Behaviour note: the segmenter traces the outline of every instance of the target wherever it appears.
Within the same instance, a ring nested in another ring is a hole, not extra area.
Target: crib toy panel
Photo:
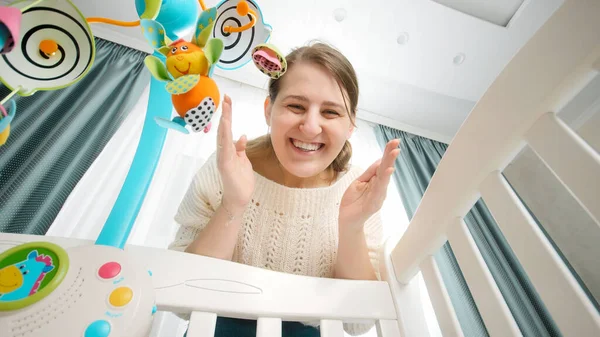
[[[77,245],[77,241],[63,247],[52,242],[51,238],[40,236],[30,236],[1,234],[0,240],[0,335],[7,337],[83,336],[88,337],[133,336],[147,336],[152,325],[152,316],[155,311],[154,291],[149,273],[123,250],[113,247],[84,244]]]

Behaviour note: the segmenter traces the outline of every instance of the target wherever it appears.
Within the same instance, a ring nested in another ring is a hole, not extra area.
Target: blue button
[[[157,310],[157,306],[155,304],[152,309],[152,315],[154,315],[155,314]]]
[[[153,276],[152,271],[148,270],[149,275],[152,277]]]
[[[89,325],[85,331],[84,336],[85,337],[108,337],[110,333],[111,329],[110,323],[104,320],[97,320]]]

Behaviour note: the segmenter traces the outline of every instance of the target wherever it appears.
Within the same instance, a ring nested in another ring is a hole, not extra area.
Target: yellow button
[[[121,307],[126,305],[132,300],[133,296],[133,291],[128,287],[120,287],[116,289],[110,294],[109,300],[110,304],[114,306],[115,307]]]

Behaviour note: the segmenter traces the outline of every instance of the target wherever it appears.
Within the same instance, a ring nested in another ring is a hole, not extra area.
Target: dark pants
[[[222,317],[218,317],[216,322],[215,337],[256,337],[257,325],[257,320],[247,320]],[[288,322],[284,321],[282,324],[282,337],[319,337],[320,333],[318,329],[314,327],[305,325],[298,322]],[[186,337],[187,332],[183,335]]]

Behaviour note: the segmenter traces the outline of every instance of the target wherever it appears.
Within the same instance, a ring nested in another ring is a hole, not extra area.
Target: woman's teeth
[[[295,147],[304,151],[315,151],[321,148],[323,144],[319,143],[308,143],[302,142],[298,140],[293,139],[292,142]]]

